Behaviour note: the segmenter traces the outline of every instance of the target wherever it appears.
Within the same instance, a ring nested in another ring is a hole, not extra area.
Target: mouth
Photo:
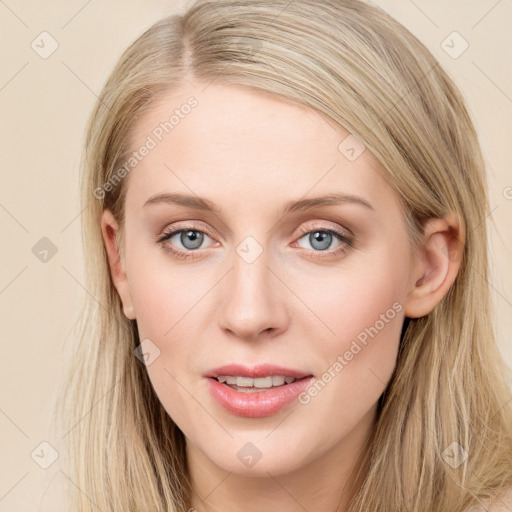
[[[253,367],[247,367],[235,364],[231,364],[214,369],[202,376],[207,379],[209,392],[223,408],[234,415],[252,418],[270,416],[277,413],[294,402],[300,393],[304,391],[314,379],[313,375],[310,373],[273,365],[265,364]]]

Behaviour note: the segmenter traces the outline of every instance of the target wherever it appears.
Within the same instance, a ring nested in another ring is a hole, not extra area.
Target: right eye
[[[196,257],[190,253],[196,252],[202,245],[206,238],[212,240],[210,236],[205,232],[196,228],[195,226],[185,226],[178,229],[170,229],[157,238],[157,242],[160,243],[165,250],[171,253],[178,258],[182,258],[183,259]]]

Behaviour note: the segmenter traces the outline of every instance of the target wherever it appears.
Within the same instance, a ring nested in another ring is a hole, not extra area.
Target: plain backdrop
[[[78,168],[86,121],[101,88],[123,50],[158,18],[183,10],[184,1],[67,0],[39,2],[32,0],[0,0],[0,26],[2,59],[0,69],[0,141],[1,145],[0,228],[1,232],[0,299],[1,358],[0,387],[0,512],[53,511],[57,498],[58,482],[70,483],[59,467],[59,458],[45,470],[35,461],[52,458],[46,441],[59,451],[59,439],[48,428],[52,402],[60,380],[63,346],[74,341],[69,337],[81,302],[85,296],[80,228]],[[512,368],[512,272],[510,267],[512,247],[512,137],[512,78],[510,24],[512,8],[511,0],[451,0],[379,0],[374,2],[384,8],[422,41],[432,51],[463,92],[477,127],[488,169],[491,209],[485,222],[489,222],[493,275],[490,283],[496,311],[495,320],[499,346],[508,365]],[[41,248],[49,251],[41,262]],[[467,44],[467,49],[455,58]]]

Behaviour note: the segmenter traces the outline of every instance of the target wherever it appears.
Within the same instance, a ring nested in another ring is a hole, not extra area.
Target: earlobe
[[[101,219],[101,227],[102,235],[108,258],[109,266],[112,279],[122,303],[125,316],[130,319],[135,319],[135,313],[129,289],[127,276],[124,267],[117,241],[118,229],[118,224],[114,216],[110,210],[104,209]]]
[[[457,215],[451,214],[442,219],[430,219],[425,225],[423,242],[415,258],[415,262],[411,278],[412,286],[407,297],[404,309],[406,317],[417,318],[424,316],[431,312],[447,293],[456,278],[460,265],[464,243],[464,234]]]

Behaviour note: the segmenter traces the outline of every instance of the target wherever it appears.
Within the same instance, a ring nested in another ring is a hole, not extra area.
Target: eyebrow
[[[143,207],[160,203],[175,204],[196,209],[216,212],[220,212],[220,209],[212,202],[207,199],[196,196],[181,194],[170,194],[165,193],[161,194],[157,194],[152,196],[144,203]]]
[[[328,206],[346,203],[351,204],[359,204],[371,210],[375,211],[372,205],[361,197],[349,194],[332,193],[328,195],[288,202],[284,207],[283,211],[283,215],[290,212],[302,211],[315,208]],[[220,208],[211,201],[202,197],[183,194],[172,194],[164,193],[151,196],[144,204],[143,207],[158,203],[175,204],[195,209],[215,212],[220,213]]]
[[[332,194],[321,196],[314,198],[304,199],[294,202],[287,203],[284,208],[284,213],[307,210],[317,207],[322,207],[346,203],[351,204],[358,204],[374,211],[373,206],[368,202],[362,198],[351,194],[332,193]]]

